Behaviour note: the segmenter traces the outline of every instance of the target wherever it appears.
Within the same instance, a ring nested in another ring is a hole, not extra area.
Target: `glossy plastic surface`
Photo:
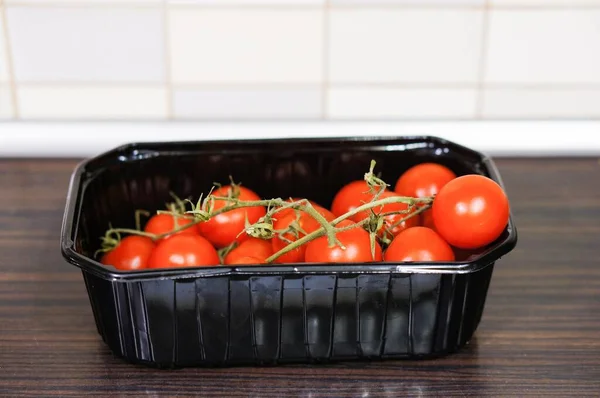
[[[471,338],[481,318],[495,261],[514,248],[518,237],[512,219],[503,235],[487,249],[462,261],[444,264],[412,263],[344,264],[300,264],[236,268],[226,267],[120,272],[100,264],[91,258],[108,223],[132,228],[134,209],[161,209],[172,191],[183,197],[197,197],[215,182],[227,182],[229,174],[264,197],[306,197],[328,207],[334,194],[346,182],[361,178],[374,158],[383,179],[392,184],[405,169],[420,162],[435,161],[452,168],[457,174],[480,173],[502,183],[492,161],[479,153],[433,137],[401,137],[396,138],[268,140],[259,141],[134,144],[119,148],[79,165],[72,178],[63,225],[61,245],[64,257],[82,270],[99,334],[114,352],[130,361],[163,367],[329,361],[343,359],[418,358],[443,355],[460,348]]]

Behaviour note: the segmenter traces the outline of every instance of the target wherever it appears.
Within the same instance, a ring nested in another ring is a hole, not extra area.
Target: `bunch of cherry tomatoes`
[[[228,265],[235,266],[266,264],[307,263],[405,262],[455,262],[457,252],[481,249],[498,239],[506,227],[509,219],[509,202],[503,189],[494,181],[484,176],[473,174],[459,177],[447,167],[434,163],[422,163],[410,168],[399,177],[394,186],[374,186],[363,180],[357,180],[346,185],[337,192],[329,209],[310,201],[311,212],[304,207],[283,208],[273,213],[271,206],[241,206],[221,213],[217,211],[232,204],[226,200],[212,200],[210,211],[219,213],[205,220],[198,220],[189,214],[160,213],[153,215],[139,232],[120,237],[105,249],[100,261],[121,270]],[[210,194],[216,198],[235,198],[236,203],[249,203],[262,200],[258,194],[246,187],[232,184],[220,187]],[[266,224],[274,233],[261,237],[251,236],[247,227]],[[324,223],[335,231],[333,243],[331,235],[317,232],[325,230]],[[363,204],[384,202],[357,212]],[[299,239],[315,237],[299,245]],[[299,199],[290,199],[288,203],[301,203]],[[335,220],[349,214],[344,220]]]

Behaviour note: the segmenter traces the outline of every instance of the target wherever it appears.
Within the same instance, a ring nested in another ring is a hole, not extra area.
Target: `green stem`
[[[147,237],[153,240],[154,241],[158,240],[161,235],[158,235],[134,229],[120,228],[115,228],[110,230],[110,232],[119,233],[123,233],[133,235],[137,235]]]
[[[366,203],[339,217],[329,223],[311,206],[299,204],[301,201],[289,203],[281,199],[277,199],[250,201],[241,201],[237,199],[216,197],[213,199],[230,201],[234,204],[222,208],[207,215],[208,219],[223,213],[240,208],[266,206],[272,206],[294,208],[298,208],[306,211],[318,221],[323,226],[318,230],[327,233],[335,232],[334,226],[343,221],[363,211],[374,207],[381,206],[393,203],[405,203],[410,205],[421,204],[428,204],[432,202],[434,198],[415,198],[395,196]],[[113,232],[120,233],[135,234],[148,237],[155,241],[177,233],[207,220],[203,218],[196,219],[192,222],[178,227],[168,232],[157,235],[137,230],[121,228],[113,229]],[[277,253],[270,257],[276,258],[298,247],[302,244],[318,236],[311,233],[289,245],[282,249],[283,253],[279,254]],[[188,211],[187,214],[200,214],[199,212],[193,211]],[[311,239],[306,240],[310,235]],[[175,214],[171,212],[168,214]]]
[[[363,211],[375,207],[395,203],[405,203],[410,205],[414,205],[419,203],[423,203],[427,204],[432,202],[433,198],[429,197],[425,198],[416,198],[393,196],[364,204],[351,211],[344,214],[333,220],[329,225],[334,226],[343,221]],[[270,263],[282,255],[291,251],[312,240],[322,236],[325,234],[325,228],[321,227],[321,228],[297,240],[283,248],[266,259],[266,263]],[[368,222],[368,218],[360,222],[363,223]]]
[[[316,220],[324,229],[326,234],[328,238],[328,242],[331,247],[339,243],[336,237],[335,232],[335,228],[326,220],[324,216],[315,209],[308,200],[304,210],[304,211]]]
[[[141,215],[143,215],[147,218],[150,214],[148,211],[140,209],[139,209],[135,211],[135,222],[136,228],[137,230],[141,230]]]
[[[266,263],[270,263],[281,256],[295,249],[308,242],[325,235],[325,230],[322,226],[321,228],[289,244],[280,250],[269,257],[265,261]],[[365,219],[360,222],[347,226],[339,228],[334,228],[334,233],[342,232],[356,228],[361,226],[365,224],[369,219]],[[344,220],[342,218],[338,223]],[[335,222],[333,220],[332,224]]]
[[[415,211],[410,213],[405,217],[394,223],[390,228],[392,230],[403,223],[409,219],[418,215],[430,209],[432,206],[431,202],[430,202],[425,205],[420,207],[416,210]]]

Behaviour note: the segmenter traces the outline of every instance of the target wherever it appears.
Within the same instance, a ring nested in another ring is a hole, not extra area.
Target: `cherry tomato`
[[[382,250],[379,244],[375,241],[375,257],[371,252],[370,234],[360,227],[336,233],[337,238],[345,248],[336,245],[330,248],[327,236],[320,237],[310,242],[306,246],[305,261],[308,263],[318,262],[331,263],[348,263],[363,262],[382,261]],[[352,224],[350,221],[346,220],[338,224],[338,227],[348,226]]]
[[[227,246],[236,241],[240,242],[246,239],[248,235],[244,233],[237,237],[245,228],[245,221],[247,217],[249,223],[253,224],[266,214],[266,209],[261,206],[254,207],[238,208],[218,215],[205,222],[198,224],[199,229],[202,235],[208,239],[213,245],[219,248]],[[231,185],[227,185],[215,190],[212,194],[216,197],[228,197],[233,196],[237,190],[237,199],[245,201],[255,201],[260,200],[260,197],[250,189],[240,186],[234,189]],[[223,200],[214,200],[213,212],[227,206],[231,206],[231,203]]]
[[[193,220],[187,218],[174,216],[169,214],[156,214],[149,219],[145,226],[144,231],[152,234],[159,235],[170,232],[179,227],[193,222]],[[165,239],[169,238],[175,235],[198,235],[199,233],[197,228],[192,226],[167,237]]]
[[[199,235],[177,235],[162,241],[157,245],[149,259],[148,264],[148,268],[170,268],[219,265],[220,261],[216,250],[207,239]]]
[[[455,257],[452,249],[444,239],[434,231],[425,227],[414,227],[401,232],[390,244],[385,253],[385,261],[395,261],[404,262],[413,261],[417,262],[426,261],[454,261]]]
[[[272,244],[270,240],[259,239],[259,238],[250,237],[241,243],[227,254],[224,259],[224,265],[237,264],[244,264],[237,261],[238,259],[246,257],[252,257],[263,261],[273,254]]]
[[[436,230],[435,225],[433,221],[432,209],[429,209],[421,213],[421,222],[422,226],[435,230]]]
[[[436,195],[445,184],[457,177],[456,174],[448,168],[442,165],[434,163],[422,163],[410,168],[401,175],[397,181],[394,191],[402,196],[417,197],[427,197]]]
[[[274,217],[276,219],[273,224],[274,230],[286,230],[293,222],[297,222],[299,228],[308,234],[317,230],[321,227],[321,224],[310,215],[303,211],[284,212],[283,216],[277,212]],[[307,245],[305,244],[297,248],[278,257],[274,262],[277,263],[290,263],[303,262]],[[274,254],[279,251],[290,243],[284,239],[281,239],[278,235],[272,238],[272,249]],[[334,220],[335,216],[326,209],[314,203],[313,207],[319,213],[329,222]],[[292,242],[301,238],[306,235],[299,230],[297,236],[291,232],[285,233],[283,237]]]
[[[414,216],[406,220],[397,226],[393,227],[395,224],[407,216],[407,214],[399,213],[400,214],[395,214],[384,216],[384,224],[378,233],[380,237],[389,235],[388,230],[392,233],[392,236],[388,236],[389,239],[395,236],[405,229],[420,225],[420,219],[419,215]],[[372,208],[373,212],[377,214],[399,211],[405,211],[408,209],[408,205],[404,203],[393,203]],[[356,222],[359,222],[369,217],[371,213],[371,209],[355,214],[351,219]],[[381,193],[378,199],[384,199],[399,196],[397,194],[387,191]],[[374,195],[368,195],[367,201],[371,201]]]
[[[373,193],[369,191],[371,190],[365,180],[358,180],[350,183],[341,188],[336,194],[332,203],[331,212],[337,217],[338,217],[354,209],[371,200]]]
[[[457,178],[445,185],[437,195],[433,203],[433,219],[437,232],[450,244],[461,249],[471,249],[483,247],[497,239],[506,227],[509,219],[509,204],[506,194],[498,184],[489,178],[479,175],[466,175]]]
[[[111,265],[120,270],[137,270],[145,268],[148,266],[148,261],[155,246],[151,239],[146,237],[134,235],[130,235],[123,238],[115,248],[104,254],[100,262],[105,265]]]
[[[236,258],[231,262],[227,264],[230,265],[249,265],[264,264],[266,263],[264,259],[260,259],[256,257],[252,256],[241,256]]]

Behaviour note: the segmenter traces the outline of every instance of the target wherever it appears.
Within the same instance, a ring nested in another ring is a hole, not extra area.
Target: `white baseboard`
[[[10,122],[0,123],[0,157],[90,157],[125,143],[145,141],[175,141],[224,139],[232,140],[266,138],[309,137],[380,136],[428,135],[441,137],[494,156],[600,156],[600,121],[488,121],[426,122],[377,122],[148,122]]]

